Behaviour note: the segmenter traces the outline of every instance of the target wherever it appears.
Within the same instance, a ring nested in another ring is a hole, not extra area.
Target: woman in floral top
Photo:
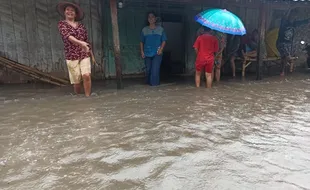
[[[66,19],[64,19],[58,23],[58,28],[64,43],[65,56],[69,74],[70,81],[74,86],[74,90],[76,94],[80,93],[81,89],[81,81],[83,80],[84,91],[86,96],[90,96],[91,90],[91,65],[90,58],[91,56],[94,62],[94,57],[89,45],[87,31],[84,25],[78,22],[84,18],[84,14],[80,7],[76,4],[67,2],[58,3],[57,7],[58,13]]]

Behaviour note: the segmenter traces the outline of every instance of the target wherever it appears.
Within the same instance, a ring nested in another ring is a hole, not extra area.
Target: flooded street
[[[0,113],[0,190],[40,190],[51,189],[55,190],[80,189],[84,190],[105,189],[116,189],[201,190],[286,189],[310,189],[310,78],[306,75],[280,80],[279,77],[269,78],[261,82],[251,81],[225,81],[214,86],[212,90],[194,88],[194,81],[163,85],[153,88],[139,84],[130,86],[121,91],[117,91],[113,88],[95,87],[95,97],[70,96],[71,88],[63,92],[57,89],[37,89],[31,88],[27,90],[2,86],[0,96],[4,99]]]

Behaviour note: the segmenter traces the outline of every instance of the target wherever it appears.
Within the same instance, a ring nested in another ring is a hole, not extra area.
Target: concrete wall
[[[57,23],[61,19],[56,11],[56,6],[59,1],[57,0],[1,0],[0,13],[0,51],[1,55],[5,56],[15,61],[17,61],[23,64],[35,67],[43,71],[52,73],[61,76],[67,77],[67,69],[65,63],[63,51],[63,43],[60,37],[57,27]],[[94,52],[98,63],[103,64],[102,31],[100,17],[100,8],[99,0],[80,0],[78,1],[85,12],[85,18],[83,21],[88,30],[90,40],[94,48]],[[9,82],[23,82],[29,78],[0,68],[0,81]],[[100,75],[101,69],[96,67],[94,70],[98,76]]]

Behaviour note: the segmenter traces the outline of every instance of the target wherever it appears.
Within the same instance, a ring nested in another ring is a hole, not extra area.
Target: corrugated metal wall
[[[0,13],[0,53],[5,56],[15,61],[17,61],[23,64],[33,66],[43,71],[50,72],[62,76],[67,77],[67,69],[65,63],[63,51],[63,43],[60,37],[57,27],[57,23],[61,19],[56,11],[56,6],[59,0],[1,0]],[[94,48],[96,58],[99,63],[103,63],[103,51],[102,34],[100,14],[100,0],[80,0],[75,2],[79,3],[85,12],[85,18],[83,21],[88,30],[90,40]],[[23,80],[27,80],[27,78],[5,70],[0,73],[0,80],[7,82],[23,82]],[[100,72],[100,68],[94,68],[94,72]]]

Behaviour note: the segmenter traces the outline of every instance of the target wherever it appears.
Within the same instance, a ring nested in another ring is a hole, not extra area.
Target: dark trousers
[[[162,55],[156,55],[152,57],[145,57],[146,74],[147,80],[147,84],[148,84],[152,86],[156,86],[160,84],[160,68],[162,60]]]

